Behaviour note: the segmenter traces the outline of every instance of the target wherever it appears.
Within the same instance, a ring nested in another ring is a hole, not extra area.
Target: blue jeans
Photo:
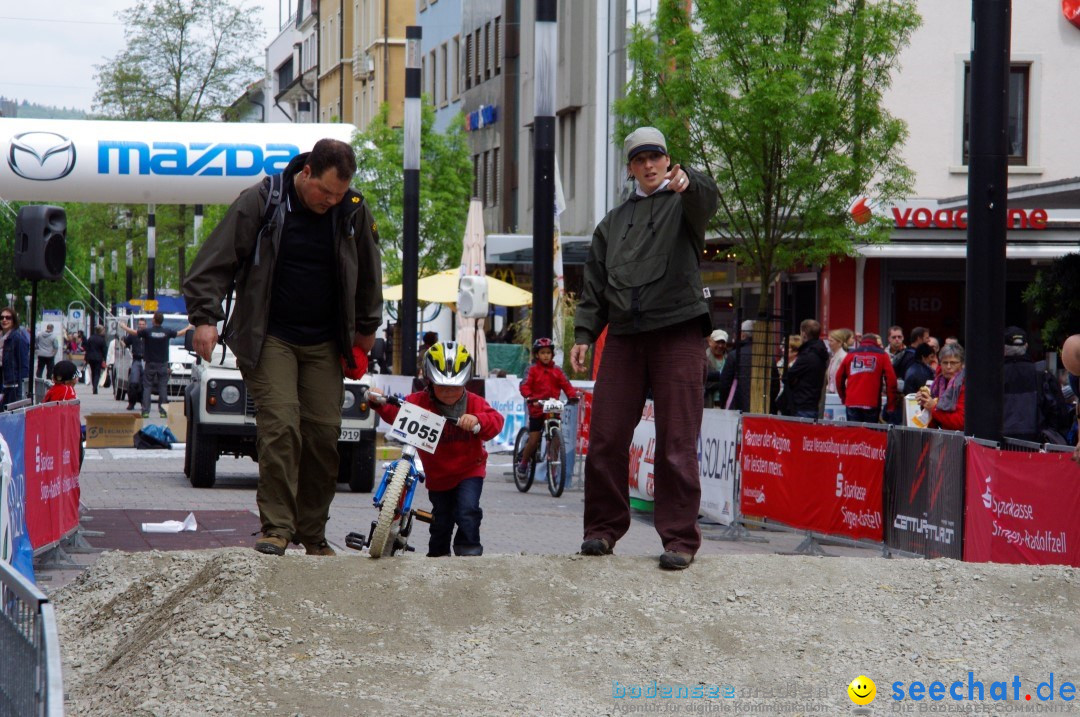
[[[875,423],[879,422],[880,409],[868,408],[859,408],[847,407],[846,412],[847,420],[850,422]]]
[[[429,557],[438,557],[450,555],[451,543],[451,535],[456,524],[457,530],[453,540],[454,553],[458,555],[482,555],[483,549],[480,540],[479,530],[483,514],[479,502],[483,486],[483,477],[466,478],[453,489],[444,491],[428,491],[432,506],[432,521],[430,525]]]

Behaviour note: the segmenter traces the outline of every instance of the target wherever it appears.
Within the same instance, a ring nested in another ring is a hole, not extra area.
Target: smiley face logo
[[[850,698],[856,705],[863,706],[870,704],[874,699],[876,695],[876,685],[871,679],[861,674],[849,684],[847,691]]]

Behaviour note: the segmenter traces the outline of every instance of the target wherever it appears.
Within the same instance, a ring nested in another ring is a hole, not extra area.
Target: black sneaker
[[[159,416],[162,418],[168,418],[168,412],[164,409],[159,409]]]
[[[599,556],[612,554],[613,550],[606,540],[602,538],[586,539],[581,545],[580,554],[587,556]]]
[[[141,413],[141,417],[144,418],[149,418],[150,416],[149,412],[148,411],[144,411]]]
[[[688,568],[694,559],[694,555],[690,554],[671,551],[665,551],[661,556],[659,562],[660,568],[670,570],[682,570]]]

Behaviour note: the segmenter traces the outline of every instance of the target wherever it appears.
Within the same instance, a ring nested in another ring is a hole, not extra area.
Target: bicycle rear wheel
[[[518,470],[523,452],[529,437],[529,432],[527,427],[522,427],[516,436],[513,457],[513,465],[514,481],[517,488],[520,492],[528,492],[534,480],[535,468],[536,462],[534,453],[534,458],[529,463],[526,471],[524,475],[519,475]]]
[[[545,452],[549,491],[554,498],[562,495],[565,485],[565,473],[566,467],[564,459],[562,436],[556,431],[551,431],[547,437],[546,448]]]
[[[373,558],[379,558],[386,552],[393,553],[394,542],[398,531],[394,526],[400,524],[401,517],[399,509],[409,470],[409,462],[404,459],[399,459],[385,491],[378,517],[376,526],[369,545],[369,555]]]

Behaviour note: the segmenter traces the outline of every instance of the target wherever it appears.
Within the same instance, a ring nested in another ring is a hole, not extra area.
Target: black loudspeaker
[[[36,280],[59,280],[63,276],[66,260],[66,214],[63,208],[49,205],[26,205],[19,209],[16,222],[15,261],[15,271],[18,278]]]

